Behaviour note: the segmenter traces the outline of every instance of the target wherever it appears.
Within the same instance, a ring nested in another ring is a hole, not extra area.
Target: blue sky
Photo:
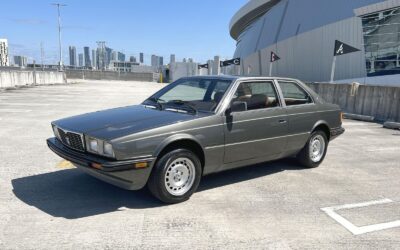
[[[229,35],[229,22],[236,11],[248,1],[246,0],[133,0],[95,1],[63,0],[67,6],[62,8],[63,42],[63,51],[68,52],[68,45],[76,45],[79,54],[84,46],[96,47],[96,41],[106,41],[108,47],[124,52],[129,56],[144,52],[146,57],[152,54],[157,54],[168,58],[163,60],[169,61],[169,54],[175,53],[178,59],[193,57],[198,62],[203,62],[215,55],[229,58],[234,54],[235,42]],[[40,61],[40,43],[43,42],[45,57],[45,63],[55,63],[57,59],[58,44],[57,15],[56,8],[51,5],[51,1],[5,0],[1,3],[3,12],[0,18],[0,38],[8,38],[11,55],[20,54],[35,58]],[[66,53],[63,60],[68,63]]]

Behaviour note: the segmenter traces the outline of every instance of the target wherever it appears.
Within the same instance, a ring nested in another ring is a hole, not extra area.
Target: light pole
[[[61,22],[60,7],[68,6],[67,5],[58,3],[54,3],[51,5],[57,6],[58,16],[58,22],[59,40],[59,70],[62,71],[63,67],[62,55],[62,51],[61,34]]]

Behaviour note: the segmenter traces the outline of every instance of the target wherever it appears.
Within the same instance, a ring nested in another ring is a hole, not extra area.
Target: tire
[[[307,143],[302,150],[298,153],[297,158],[302,165],[307,168],[315,168],[319,166],[325,158],[329,142],[327,136],[325,132],[320,130],[315,130],[311,135]]]
[[[153,168],[152,173],[147,184],[150,191],[156,198],[165,203],[173,204],[182,202],[188,200],[197,189],[199,185],[202,173],[202,167],[199,158],[191,151],[184,149],[177,149],[169,152],[164,155],[158,160]]]

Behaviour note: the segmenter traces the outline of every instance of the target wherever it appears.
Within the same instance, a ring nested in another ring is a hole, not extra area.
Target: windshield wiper
[[[171,103],[179,106],[183,106],[190,109],[194,114],[197,114],[198,110],[192,105],[189,102],[181,100],[170,100],[172,101],[168,101],[168,105],[169,104]]]
[[[146,99],[156,104],[157,107],[155,108],[159,108],[157,109],[161,110],[163,109],[163,106],[161,102],[159,101],[163,101],[162,99],[154,97],[149,97],[151,98]]]

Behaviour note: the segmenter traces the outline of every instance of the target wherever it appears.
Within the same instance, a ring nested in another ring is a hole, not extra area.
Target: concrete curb
[[[383,126],[384,128],[395,129],[400,129],[400,123],[392,122],[385,122]]]
[[[364,121],[368,122],[372,122],[376,119],[372,116],[368,116],[355,114],[345,113],[344,114],[344,118],[349,119]]]

